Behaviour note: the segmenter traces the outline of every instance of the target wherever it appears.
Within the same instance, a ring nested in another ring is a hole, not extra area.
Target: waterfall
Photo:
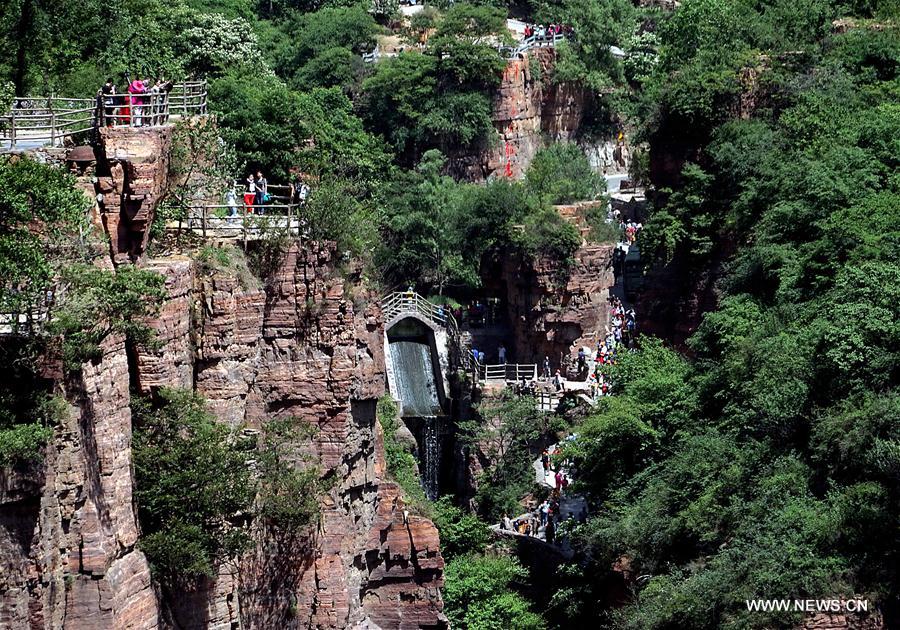
[[[439,481],[441,458],[441,417],[430,416],[423,418],[422,439],[423,444],[422,453],[422,484],[428,498],[434,500],[438,498],[439,490]]]
[[[441,413],[441,408],[430,347],[427,343],[411,340],[396,340],[389,343],[390,356],[395,377],[397,392],[393,392],[394,396],[400,400],[402,405],[402,416],[407,417],[432,417]]]
[[[389,340],[389,353],[394,377],[392,382],[397,390],[393,394],[401,403],[403,417],[418,442],[418,454],[421,483],[428,498],[434,499],[438,498],[441,467],[443,411],[441,405],[436,373],[436,367],[433,363],[431,347],[428,343],[417,339],[404,338]]]

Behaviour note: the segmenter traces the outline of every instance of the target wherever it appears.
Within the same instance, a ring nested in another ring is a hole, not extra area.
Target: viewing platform
[[[117,94],[106,97],[100,95],[89,98],[76,98],[53,96],[27,96],[14,98],[11,108],[0,117],[0,152],[12,152],[62,146],[67,139],[72,139],[77,145],[81,140],[91,143],[98,128],[105,127],[157,127],[169,125],[177,119],[207,114],[207,85],[205,80],[174,83],[170,91],[150,91],[140,94]],[[112,105],[105,104],[104,98],[112,99]]]

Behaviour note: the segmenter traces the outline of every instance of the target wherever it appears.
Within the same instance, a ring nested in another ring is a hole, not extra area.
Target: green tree
[[[552,204],[571,203],[578,201],[593,200],[605,189],[605,181],[592,170],[586,156],[576,145],[557,143],[539,150],[535,156],[526,173],[526,184],[533,193],[539,196],[544,203]]]
[[[527,601],[512,589],[521,585],[527,576],[527,572],[515,559],[499,556],[462,556],[450,562],[445,569],[445,586],[444,593],[445,611],[452,625],[471,630],[499,630],[505,628],[515,628],[525,630],[535,630],[546,627],[544,620],[531,610]]]
[[[0,258],[0,313],[26,313],[43,305],[62,260],[69,254],[72,242],[81,242],[79,231],[87,231],[88,200],[74,186],[73,179],[60,170],[40,164],[30,159],[5,156],[0,159]]]
[[[266,423],[264,436],[259,449],[258,462],[259,485],[257,515],[279,531],[297,533],[312,524],[319,512],[320,470],[305,458],[297,453],[298,445],[311,437],[311,428],[300,426],[295,418],[270,420]]]
[[[135,420],[133,451],[136,485],[135,496],[143,534],[138,544],[146,554],[156,577],[171,589],[191,585],[197,578],[214,576],[217,563],[236,554],[246,547],[248,540],[240,525],[249,516],[254,494],[247,452],[225,425],[219,424],[208,410],[203,399],[189,390],[162,389],[155,404],[145,399],[132,401]]]
[[[166,295],[164,287],[165,278],[157,273],[128,265],[121,266],[114,272],[83,263],[69,265],[63,270],[56,289],[62,297],[55,306],[46,330],[53,335],[61,335],[63,339],[63,359],[68,369],[76,369],[85,361],[100,358],[102,341],[114,333],[124,335],[133,343],[150,345],[156,337],[145,321],[147,317],[158,312],[159,305]]]

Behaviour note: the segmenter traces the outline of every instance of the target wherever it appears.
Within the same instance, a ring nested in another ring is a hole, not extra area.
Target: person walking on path
[[[499,363],[505,365],[507,361],[506,354],[506,350],[505,346],[501,344],[498,351]]]
[[[551,371],[549,357],[545,355],[543,365],[543,369],[544,377],[548,380],[551,376]]]

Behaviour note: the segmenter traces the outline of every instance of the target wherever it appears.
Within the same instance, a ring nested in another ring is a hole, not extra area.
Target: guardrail
[[[537,407],[540,411],[555,412],[558,408],[561,397],[557,394],[546,392],[536,392],[534,395],[537,403]]]
[[[524,378],[529,381],[537,379],[537,364],[508,364],[483,365],[483,380],[488,381],[519,382]]]
[[[19,146],[36,147],[46,145],[59,146],[66,138],[91,132],[100,126],[156,126],[168,124],[171,115],[183,117],[207,114],[207,83],[203,80],[175,83],[170,92],[152,91],[141,94],[131,94],[99,95],[91,98],[47,97],[16,97],[7,113],[0,116],[0,146],[15,150]]]
[[[247,241],[258,240],[266,236],[270,230],[283,230],[286,235],[301,238],[308,238],[308,224],[299,212],[301,207],[296,204],[267,204],[259,205],[225,204],[191,205],[184,208],[187,212],[187,216],[181,220],[173,221],[166,225],[166,231],[197,233],[204,238],[231,239]]]
[[[554,47],[560,42],[566,39],[566,35],[558,32],[557,34],[540,36],[537,33],[517,42],[515,46],[500,45],[495,48],[508,59],[514,59],[534,48]],[[392,57],[397,56],[398,52],[381,52],[377,46],[374,50],[360,55],[365,63],[374,63],[383,58]]]
[[[455,365],[462,367],[476,380],[482,380],[484,372],[484,365],[474,357],[468,345],[464,340],[456,320],[446,307],[439,305],[435,305],[419,294],[413,291],[388,293],[382,300],[382,311],[386,322],[392,320],[399,315],[405,313],[415,313],[433,322],[446,328],[450,342],[448,346],[451,352],[451,362]]]

